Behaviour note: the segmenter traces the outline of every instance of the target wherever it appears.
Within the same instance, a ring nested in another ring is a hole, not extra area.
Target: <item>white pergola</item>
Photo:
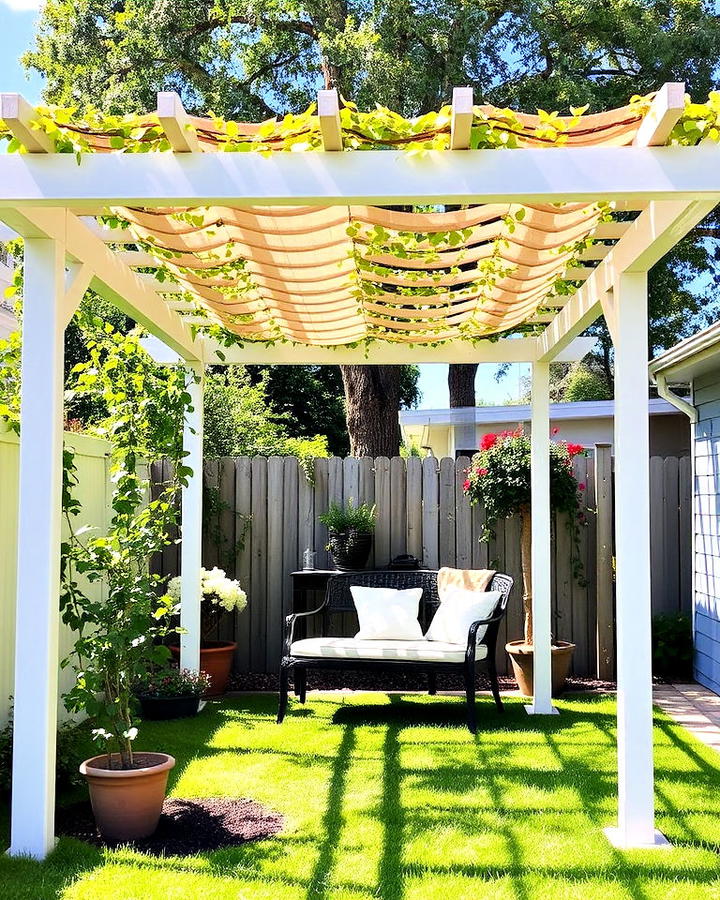
[[[531,147],[508,151],[469,150],[473,99],[466,88],[454,91],[450,148],[413,156],[394,149],[344,152],[335,92],[322,92],[318,104],[324,152],[259,154],[202,152],[193,120],[186,116],[175,94],[159,94],[158,116],[173,152],[137,154],[113,152],[84,155],[80,165],[72,154],[58,154],[44,132],[33,127],[34,110],[17,94],[0,95],[0,116],[27,152],[0,156],[0,220],[24,238],[25,249],[16,650],[15,718],[11,854],[43,858],[54,847],[55,747],[57,698],[64,329],[88,288],[109,299],[163,343],[168,364],[179,359],[200,375],[207,364],[392,364],[436,362],[526,362],[532,364],[532,552],[535,661],[533,701],[528,713],[554,714],[550,687],[551,603],[549,468],[549,366],[552,361],[578,357],[577,337],[601,314],[606,318],[615,346],[616,391],[615,422],[616,486],[618,739],[618,825],[607,833],[618,847],[648,847],[665,842],[654,826],[650,612],[647,271],[720,201],[720,152],[716,145],[664,146],[684,107],[684,86],[667,84],[657,95],[649,111],[622,145]],[[589,204],[601,200],[638,213],[634,219],[599,225],[593,234],[603,240],[585,254],[588,264],[570,276],[581,286],[536,322],[545,326],[533,335],[478,342],[454,339],[435,346],[415,340],[374,340],[368,347],[295,342],[271,345],[251,339],[228,349],[198,332],[167,284],[133,270],[148,265],[147,255],[120,246],[139,243],[134,235],[101,228],[94,217],[111,208],[225,207],[236,211],[305,206],[311,208],[437,204]],[[202,469],[202,381],[190,380],[196,408],[186,425],[185,440],[193,475],[182,499],[182,665],[199,668]]]

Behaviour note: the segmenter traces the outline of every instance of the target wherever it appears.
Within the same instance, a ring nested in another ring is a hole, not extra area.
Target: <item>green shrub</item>
[[[86,721],[80,724],[68,723],[59,726],[57,734],[56,765],[56,774],[58,787],[67,787],[83,784],[84,780],[79,771],[79,765],[86,758],[94,753]],[[7,725],[0,732],[0,794],[10,791],[12,779],[12,756],[13,722],[11,717]]]
[[[687,612],[655,615],[652,621],[652,638],[653,674],[667,679],[690,680],[693,674],[693,642],[691,617]]]
[[[372,533],[375,528],[375,521],[376,507],[364,503],[358,506],[354,506],[353,499],[349,498],[346,505],[334,501],[330,503],[326,512],[318,516],[319,521],[326,526],[329,531],[338,533],[351,530],[362,533]]]

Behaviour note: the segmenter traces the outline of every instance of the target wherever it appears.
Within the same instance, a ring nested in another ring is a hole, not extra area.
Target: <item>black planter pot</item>
[[[156,721],[190,717],[198,715],[200,699],[197,695],[170,697],[154,697],[138,695],[138,699],[141,707],[141,714],[143,719]]]
[[[328,545],[336,568],[341,571],[353,571],[363,569],[367,562],[372,545],[373,533],[350,530],[342,532],[329,532],[328,539]]]

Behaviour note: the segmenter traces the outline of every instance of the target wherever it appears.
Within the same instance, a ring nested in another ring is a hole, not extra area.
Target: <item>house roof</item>
[[[654,377],[659,374],[663,374],[667,380],[678,383],[686,383],[704,372],[720,368],[720,320],[707,328],[678,343],[652,360],[649,366],[650,375]]]
[[[529,405],[514,405],[470,407],[447,409],[432,409],[402,410],[400,414],[401,424],[405,426],[419,425],[434,425],[443,426],[466,425],[474,422],[478,426],[485,424],[513,424],[530,421],[531,409]],[[550,404],[550,417],[552,421],[585,419],[610,418],[614,417],[614,400],[586,401]],[[660,398],[649,398],[648,409],[651,416],[678,414],[678,410],[668,402]]]

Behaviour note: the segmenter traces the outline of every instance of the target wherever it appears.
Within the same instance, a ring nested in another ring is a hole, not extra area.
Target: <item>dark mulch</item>
[[[136,849],[156,855],[185,855],[239,845],[269,837],[282,830],[283,820],[282,815],[268,810],[253,800],[215,798],[188,800],[172,798],[165,801],[158,828],[152,837],[131,843]],[[97,846],[117,846],[113,842],[105,841],[97,831],[90,804],[88,801],[58,808],[56,815],[56,829],[59,834],[76,838]]]
[[[308,676],[308,690],[333,690],[346,689],[360,691],[422,691],[427,689],[427,678],[422,674],[383,672],[357,672],[309,671]],[[278,692],[278,676],[274,674],[248,673],[239,673],[232,676],[229,691],[259,691]],[[568,678],[566,692],[602,691],[615,690],[615,683],[586,678]],[[437,686],[440,691],[464,691],[464,684],[461,677],[450,675],[437,675]],[[500,690],[517,690],[517,684],[512,677],[499,676]],[[476,679],[476,690],[489,690],[490,684],[485,674],[479,674]]]

